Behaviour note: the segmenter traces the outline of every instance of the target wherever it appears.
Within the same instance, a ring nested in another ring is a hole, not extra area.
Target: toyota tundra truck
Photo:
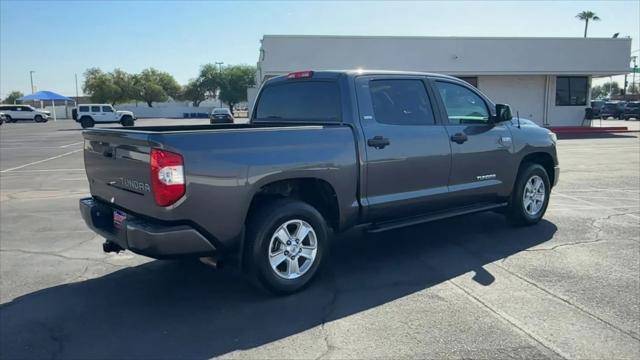
[[[369,71],[301,71],[267,80],[261,87],[248,124],[227,124],[84,129],[84,162],[92,196],[80,200],[80,213],[90,228],[105,238],[104,252],[128,251],[158,259],[193,257],[214,264],[222,261],[238,265],[247,275],[268,290],[278,294],[294,293],[310,283],[326,259],[330,235],[356,227],[370,234],[450,217],[491,210],[502,212],[513,225],[534,225],[545,215],[552,188],[558,181],[559,173],[555,134],[525,119],[513,119],[508,105],[493,103],[477,89],[457,78],[437,74]]]

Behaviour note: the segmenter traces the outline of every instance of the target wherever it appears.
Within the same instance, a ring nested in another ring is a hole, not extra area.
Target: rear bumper
[[[215,123],[233,123],[234,121],[235,120],[231,117],[230,116],[220,117],[211,116],[210,119],[210,123],[214,124]]]
[[[188,256],[210,256],[216,254],[216,249],[199,231],[187,225],[169,225],[160,221],[151,221],[138,218],[127,213],[127,219],[119,226],[114,226],[113,217],[114,208],[90,198],[80,199],[79,205],[81,216],[91,229],[111,242],[123,249],[127,249],[138,254],[158,259]]]

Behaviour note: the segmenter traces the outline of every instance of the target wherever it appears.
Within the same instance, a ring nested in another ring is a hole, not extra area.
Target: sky
[[[584,23],[574,17],[582,10],[593,10],[602,20],[589,25],[589,37],[610,37],[618,31],[621,37],[632,36],[632,55],[639,55],[640,20],[640,1],[449,1],[296,1],[233,1],[22,1],[0,0],[0,97],[4,98],[11,91],[18,90],[26,94],[31,93],[29,72],[34,70],[33,79],[36,90],[50,90],[69,96],[75,96],[74,74],[78,74],[80,88],[83,80],[82,74],[87,68],[98,67],[108,72],[116,68],[135,73],[150,66],[171,73],[181,85],[196,76],[201,65],[220,61],[226,64],[256,64],[261,37],[266,34],[359,35],[578,37],[583,35]]]

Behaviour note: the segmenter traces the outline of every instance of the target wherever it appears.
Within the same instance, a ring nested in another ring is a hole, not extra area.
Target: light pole
[[[225,63],[221,62],[215,62],[216,66],[217,64],[219,69],[219,73],[221,76],[222,72],[222,65]],[[222,103],[219,98],[219,95],[220,91],[218,88],[216,96],[218,98],[219,106],[222,107]]]
[[[636,60],[637,60],[637,56],[632,56],[632,60],[634,65],[633,69],[632,82],[632,88],[636,91],[634,92],[638,93],[638,90],[635,84],[636,78],[637,65]]]
[[[35,71],[29,71],[30,75],[31,91],[32,94],[34,94],[33,76],[33,73],[35,73]]]
[[[74,74],[75,78],[75,82],[76,98],[76,106],[77,106],[79,98],[78,91],[78,84],[77,73]]]

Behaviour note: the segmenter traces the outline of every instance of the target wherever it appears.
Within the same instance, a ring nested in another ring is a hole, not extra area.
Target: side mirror
[[[495,121],[496,123],[500,122],[509,121],[512,119],[512,115],[511,110],[509,105],[505,104],[496,104],[495,107],[496,112]]]

